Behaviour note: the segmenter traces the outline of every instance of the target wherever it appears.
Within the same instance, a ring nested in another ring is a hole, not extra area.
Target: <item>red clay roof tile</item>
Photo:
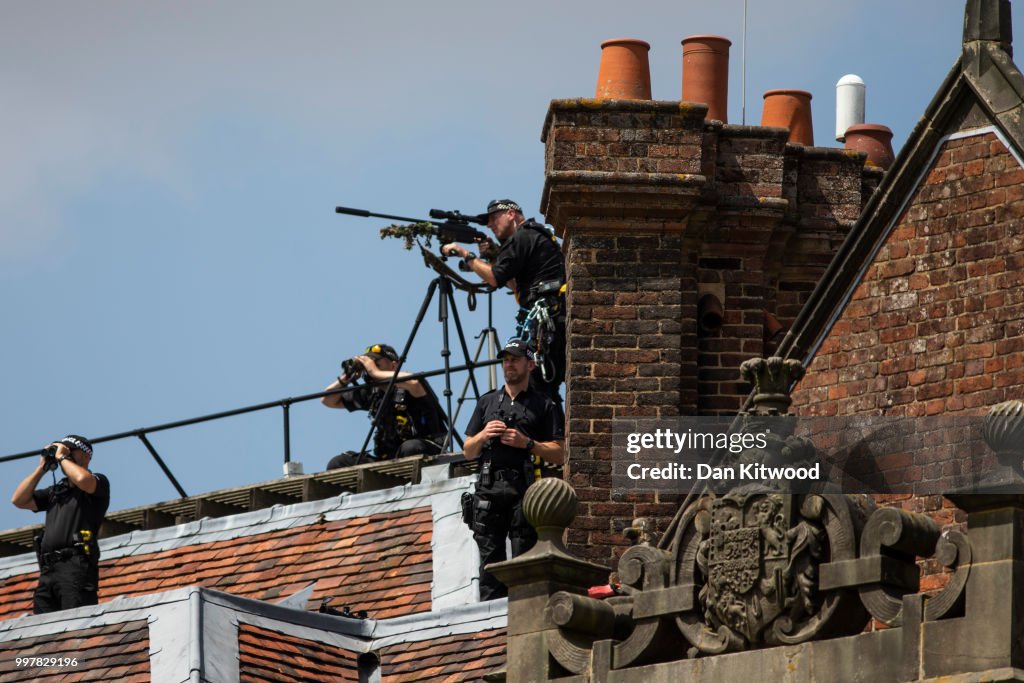
[[[239,627],[239,680],[255,683],[325,683],[339,681],[359,682],[358,653],[328,645],[241,623]]]
[[[334,606],[349,604],[354,609],[365,609],[375,619],[430,611],[432,573],[431,534],[421,531],[432,527],[431,508],[424,507],[359,518],[332,521],[138,555],[125,556],[101,561],[101,602],[120,595],[128,596],[165,591],[198,584],[257,599],[268,600],[290,595],[316,581],[316,588],[307,606],[315,609],[323,598],[332,597]],[[38,575],[34,572],[0,580],[0,620],[31,611],[31,597]]]
[[[121,683],[140,683],[149,680],[149,655],[148,624],[144,619],[126,623],[23,639],[0,642],[0,669],[4,683],[27,681],[55,682],[60,681],[104,681],[117,680]],[[18,657],[66,658],[75,660],[75,664],[61,667],[16,666]]]
[[[479,680],[486,674],[505,667],[505,643],[506,633],[504,629],[493,629],[477,633],[456,635],[415,643],[405,643],[384,648],[380,651],[382,679],[390,683],[419,683],[447,681],[457,681],[461,682]]]

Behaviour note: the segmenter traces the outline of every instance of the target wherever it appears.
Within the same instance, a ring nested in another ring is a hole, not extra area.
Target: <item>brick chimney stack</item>
[[[611,563],[626,542],[621,533],[636,517],[654,517],[659,533],[679,501],[665,498],[616,496],[611,489],[611,434],[613,418],[735,413],[750,389],[739,378],[740,362],[762,354],[766,339],[793,320],[882,175],[880,169],[865,169],[863,154],[789,144],[787,129],[729,125],[707,118],[707,105],[694,103],[582,99],[552,101],[543,129],[546,175],[541,210],[564,238],[568,278],[567,475],[579,495],[581,510],[567,538],[571,553],[595,562]],[[709,294],[720,304],[721,326],[698,326],[698,303]]]

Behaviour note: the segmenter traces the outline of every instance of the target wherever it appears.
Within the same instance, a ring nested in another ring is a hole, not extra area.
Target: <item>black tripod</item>
[[[454,427],[457,416],[452,414],[452,402],[449,321],[454,322],[457,337],[460,344],[468,373],[467,381],[458,402],[460,408],[465,399],[467,388],[472,387],[475,398],[479,399],[480,395],[474,371],[486,342],[491,341],[488,360],[492,360],[497,348],[497,332],[493,327],[491,317],[492,312],[491,297],[494,289],[485,284],[469,282],[450,269],[442,260],[419,244],[420,250],[426,265],[439,275],[430,282],[416,318],[382,398],[374,413],[371,426],[360,452],[365,452],[374,432],[378,427],[379,418],[391,395],[401,369],[435,293],[440,292],[438,303],[438,320],[442,327],[442,348],[441,353],[444,363],[445,388],[443,392],[446,402],[447,432],[440,452],[448,452],[454,439],[462,448],[463,444]],[[470,310],[474,310],[477,293],[486,293],[488,297],[488,327],[482,330],[476,354],[471,361],[454,294],[455,288],[467,292]],[[496,388],[493,368],[491,378],[491,389]]]

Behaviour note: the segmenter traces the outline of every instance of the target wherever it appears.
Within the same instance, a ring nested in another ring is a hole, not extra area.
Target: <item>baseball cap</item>
[[[517,203],[510,199],[496,199],[489,202],[486,212],[488,215],[495,212],[508,210],[511,209],[519,213],[522,213],[522,209]]]
[[[498,353],[498,357],[502,358],[506,355],[510,355],[520,357],[525,357],[530,360],[534,360],[534,354],[525,341],[518,338],[513,338],[507,342],[501,352]]]
[[[374,344],[366,348],[366,354],[374,359],[385,358],[396,362],[400,359],[394,348],[386,344]]]
[[[72,434],[64,437],[58,442],[65,445],[72,450],[77,449],[81,450],[91,456],[93,453],[92,443],[84,437]]]

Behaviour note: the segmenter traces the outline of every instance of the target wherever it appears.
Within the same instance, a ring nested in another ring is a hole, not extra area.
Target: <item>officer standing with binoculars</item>
[[[500,354],[506,385],[480,398],[467,427],[464,451],[467,460],[480,459],[479,477],[471,500],[465,500],[464,515],[471,527],[480,552],[480,600],[490,600],[507,596],[507,587],[483,569],[485,565],[506,560],[505,537],[511,538],[512,558],[530,549],[537,540],[536,533],[523,516],[522,503],[525,491],[539,475],[539,459],[556,466],[564,463],[564,415],[561,407],[544,392],[530,384],[530,375],[535,367],[533,353],[522,339],[511,339]]]
[[[12,503],[18,508],[47,513],[42,537],[36,537],[36,550],[40,567],[40,579],[34,594],[33,611],[38,614],[88,605],[94,605],[98,603],[99,560],[98,536],[110,499],[110,484],[104,475],[88,470],[92,457],[92,444],[82,436],[69,435],[43,449],[37,468],[20,483],[12,497]],[[46,472],[61,469],[65,477],[51,487],[35,489]]]

